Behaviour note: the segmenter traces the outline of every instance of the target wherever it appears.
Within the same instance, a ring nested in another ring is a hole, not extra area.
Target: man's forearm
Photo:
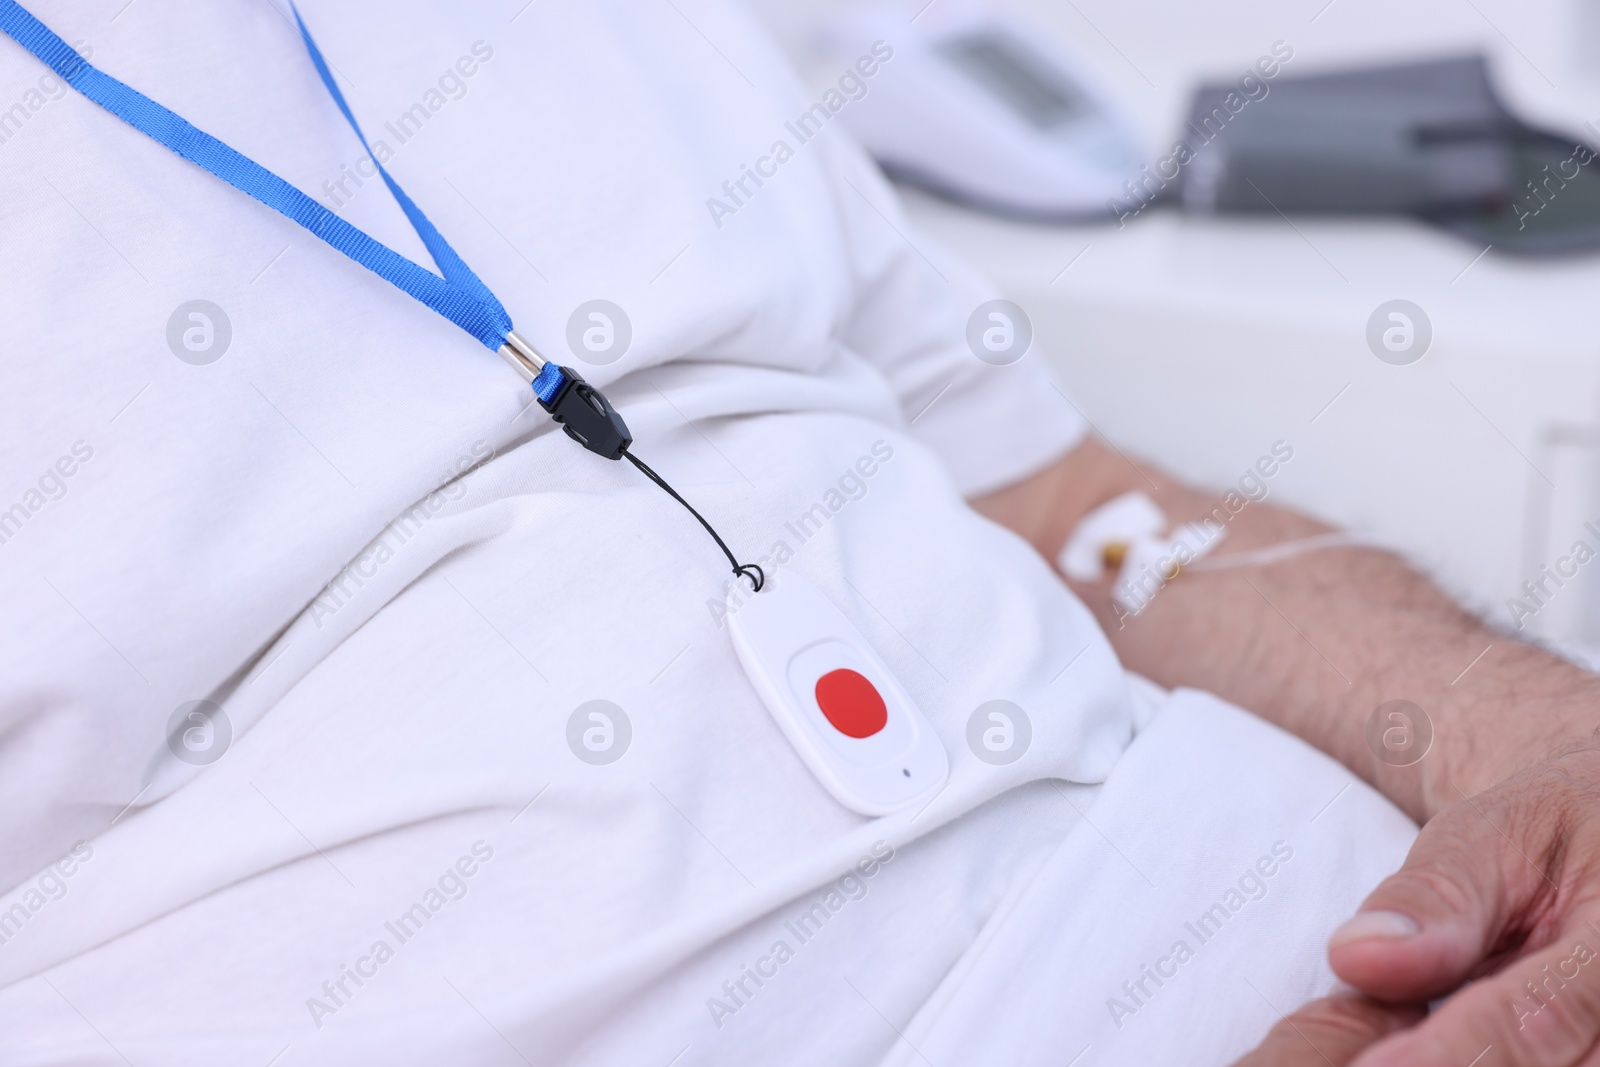
[[[1557,743],[1593,730],[1600,719],[1600,680],[1557,657],[1490,630],[1397,558],[1370,548],[1329,548],[1268,565],[1211,571],[1188,569],[1168,583],[1138,616],[1124,618],[1109,605],[1109,584],[1077,590],[1097,612],[1125,665],[1164,685],[1204,688],[1269,719],[1339,759],[1420,820],[1549,753]],[[1021,534],[1053,562],[1077,521],[1095,507],[1132,489],[1146,491],[1175,524],[1205,516],[1220,501],[1130,460],[1093,440],[1034,478],[974,502],[979,510]],[[1429,755],[1410,767],[1393,767],[1379,760],[1364,740],[1367,722],[1377,705],[1392,699],[1410,700],[1427,712],[1435,734]],[[1215,559],[1328,531],[1310,519],[1264,503],[1250,503],[1232,517]]]

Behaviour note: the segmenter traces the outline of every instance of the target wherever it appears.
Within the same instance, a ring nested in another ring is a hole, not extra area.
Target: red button
[[[869,680],[857,672],[847,669],[836,669],[822,676],[816,684],[815,695],[819,706],[830,723],[843,734],[853,738],[866,738],[882,730],[888,721],[885,702]]]

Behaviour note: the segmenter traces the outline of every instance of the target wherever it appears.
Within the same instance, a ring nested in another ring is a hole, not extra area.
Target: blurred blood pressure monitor
[[[841,70],[876,42],[889,42],[894,53],[871,81],[868,93],[839,114],[852,133],[893,178],[990,211],[1026,218],[1104,217],[1110,201],[1128,197],[1125,185],[1144,161],[1132,124],[1066,53],[1026,25],[973,4],[930,5],[911,22],[902,3],[886,3],[852,10],[821,31],[822,49]]]

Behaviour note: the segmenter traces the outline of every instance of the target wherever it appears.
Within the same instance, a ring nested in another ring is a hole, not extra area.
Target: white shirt
[[[1085,427],[1032,360],[990,367],[966,347],[967,317],[990,293],[903,223],[888,187],[836,129],[799,143],[784,124],[814,104],[745,14],[722,3],[309,3],[302,12],[392,171],[540,348],[605,388],[634,430],[637,451],[709,517],[741,556],[790,567],[820,587],[876,646],[934,724],[952,760],[950,786],[926,808],[872,821],[841,808],[811,777],[746,682],[719,616],[727,565],[688,515],[630,468],[588,455],[554,429],[507,366],[455,327],[273,213],[57,84],[20,47],[0,39],[0,103],[20,101],[0,146],[0,273],[6,280],[0,505],[16,514],[0,548],[0,808],[6,816],[0,925],[0,1047],[7,1062],[231,1061],[440,1063],[867,1062],[896,1046],[891,1028],[922,1004],[1068,831],[1130,741],[1134,710],[1122,671],[1091,617],[1022,541],[968,511],[961,498],[1015,481],[1070,449]],[[283,14],[265,3],[33,1],[31,10],[100,66],[257,160],[414,260],[426,255],[387,191],[361,174],[360,151]],[[967,749],[968,717],[993,698],[1026,708],[1034,738],[1020,761],[996,768]],[[573,360],[568,316],[596,297],[625,309],[633,339],[622,359],[600,367]],[[597,698],[624,709],[632,736],[617,762],[592,766],[568,745],[569,718]],[[209,365],[178,359],[168,321],[194,299],[221,307],[232,339]],[[199,699],[223,708],[196,747],[232,734],[222,758],[203,766],[175,758],[168,732]],[[760,165],[731,215],[725,186]]]

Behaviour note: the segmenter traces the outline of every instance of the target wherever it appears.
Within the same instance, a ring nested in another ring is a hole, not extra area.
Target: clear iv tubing
[[[1184,565],[1183,569],[1192,572],[1224,570],[1252,566],[1265,566],[1314,551],[1344,547],[1366,547],[1383,548],[1388,547],[1372,536],[1352,533],[1328,533],[1290,541],[1259,549],[1203,559]]]

